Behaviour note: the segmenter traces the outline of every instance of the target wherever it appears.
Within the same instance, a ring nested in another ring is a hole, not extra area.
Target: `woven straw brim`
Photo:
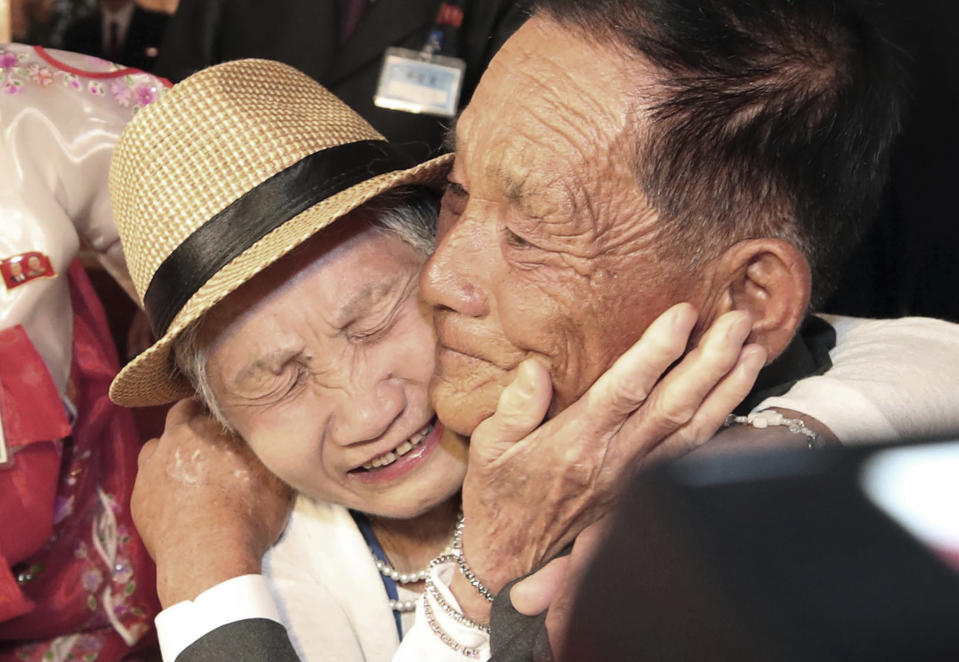
[[[317,204],[289,220],[236,257],[198,290],[176,316],[165,335],[126,366],[113,381],[109,396],[115,403],[125,406],[147,406],[164,404],[194,395],[194,390],[186,379],[175,370],[171,352],[173,343],[183,330],[244,283],[311,237],[326,226],[380,194],[402,185],[439,185],[444,179],[453,155],[444,155],[407,170],[388,173],[365,181]]]

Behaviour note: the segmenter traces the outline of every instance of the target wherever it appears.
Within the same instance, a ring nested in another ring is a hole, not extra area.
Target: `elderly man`
[[[456,128],[457,155],[441,211],[440,242],[422,277],[425,296],[434,308],[439,347],[432,393],[439,416],[455,431],[473,436],[464,493],[463,567],[434,579],[447,582],[462,611],[466,629],[489,618],[491,594],[553,556],[604,514],[622,482],[624,469],[652,449],[625,447],[615,432],[597,436],[587,422],[575,443],[557,443],[551,432],[580,414],[581,396],[660,313],[679,301],[691,301],[698,310],[702,330],[728,310],[745,311],[751,324],[750,340],[771,360],[745,410],[823,368],[830,330],[805,315],[828,288],[837,253],[855,239],[886,174],[889,147],[899,120],[889,52],[867,19],[839,3],[775,3],[775,10],[739,0],[610,1],[587,3],[545,1],[494,59]],[[900,433],[932,430],[927,420],[909,421],[886,410],[887,400],[922,402],[926,394],[912,384],[865,383],[856,400],[840,399],[844,412],[836,415],[834,384],[813,379],[814,394],[776,402],[781,407],[802,402],[808,418],[787,410],[791,423],[782,430],[801,442],[835,433],[851,419],[861,424],[851,436],[882,437],[896,419]],[[434,618],[424,617],[406,639],[436,637],[457,654],[475,651],[474,637],[441,631]],[[681,407],[669,412],[674,423],[696,425],[694,414]],[[226,628],[208,647],[227,646],[233,629]],[[692,323],[688,310],[674,319],[678,329]],[[663,446],[669,454],[690,450],[679,443]],[[863,328],[843,322],[839,335]],[[518,445],[499,443],[529,435]],[[546,414],[550,422],[532,432]]]
[[[898,92],[892,58],[875,26],[850,3],[774,3],[775,9],[735,0],[669,3],[629,1],[584,3],[541,1],[539,10],[496,57],[456,128],[456,156],[440,219],[441,240],[423,276],[425,298],[433,305],[440,347],[433,393],[439,415],[461,433],[469,433],[493,411],[501,391],[523,359],[536,357],[548,367],[555,389],[551,406],[555,412],[570,404],[655,316],[678,299],[693,302],[704,326],[728,309],[746,310],[754,322],[750,339],[778,358],[792,346],[809,307],[834,285],[829,279],[843,248],[852,244],[873,208],[887,170],[888,149],[898,127]],[[482,515],[467,511],[466,550],[476,573],[491,578],[513,574],[500,549],[480,545],[470,553],[470,535]],[[483,501],[502,507],[503,499],[490,476]],[[472,461],[464,494],[482,466]]]
[[[474,435],[523,361],[533,356],[546,366],[555,389],[550,406],[555,413],[572,403],[653,318],[677,300],[692,301],[704,326],[728,310],[746,310],[752,320],[751,339],[783,367],[793,361],[806,311],[831,288],[830,275],[843,248],[851,245],[870,216],[887,171],[888,149],[899,125],[895,67],[877,29],[849,3],[775,3],[775,9],[744,2],[545,2],[494,60],[456,128],[456,158],[441,211],[439,244],[422,277],[425,297],[434,307],[439,347],[432,391],[439,416],[458,432]],[[519,510],[525,484],[543,494],[544,481],[503,482],[502,457],[473,451],[464,488],[464,551],[474,573],[494,591],[570,541],[590,513],[598,492],[617,488],[603,473],[605,455],[577,457],[589,497],[538,501],[542,508]],[[451,587],[466,612],[482,620],[490,608],[469,578],[457,573]],[[561,472],[550,494],[572,495]],[[536,466],[554,466],[549,448],[545,446]],[[797,362],[787,381],[805,375]]]

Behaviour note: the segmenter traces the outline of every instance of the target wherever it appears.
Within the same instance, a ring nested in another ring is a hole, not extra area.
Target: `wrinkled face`
[[[204,340],[211,342],[207,368],[210,384],[228,420],[269,469],[294,488],[308,495],[370,513],[391,517],[412,517],[448,499],[459,489],[465,473],[466,449],[464,442],[437,423],[426,392],[433,371],[434,339],[428,309],[418,297],[418,276],[425,257],[398,238],[375,229],[355,212],[258,276],[213,310],[204,326]]]
[[[438,340],[436,374],[430,387],[436,410],[448,426],[465,435],[494,410],[500,392],[521,360],[533,356],[548,366],[555,385],[553,413],[572,403],[642,332],[651,321],[674,302],[699,300],[701,286],[657,258],[657,217],[644,200],[634,174],[637,133],[643,117],[632,113],[629,91],[640,88],[649,70],[608,46],[598,46],[541,17],[533,17],[496,55],[456,128],[456,158],[441,210],[438,248],[423,273],[423,292],[433,309]]]

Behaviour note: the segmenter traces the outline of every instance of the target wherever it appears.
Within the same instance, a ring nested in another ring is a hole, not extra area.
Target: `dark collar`
[[[766,398],[782,395],[798,381],[806,377],[823,374],[832,366],[828,352],[836,345],[836,333],[831,325],[819,317],[807,316],[796,335],[781,355],[761,371],[751,392],[735,411],[740,415],[744,415]]]

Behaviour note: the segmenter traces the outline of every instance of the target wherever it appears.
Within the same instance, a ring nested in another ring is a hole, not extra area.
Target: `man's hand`
[[[196,399],[182,401],[170,409],[162,438],[148,441],[139,454],[139,467],[131,502],[133,519],[149,552],[157,564],[158,593],[163,607],[194,598],[211,586],[236,576],[260,572],[261,557],[282,533],[291,505],[291,490],[264,467],[245,444],[224,432]]]
[[[577,593],[584,576],[603,541],[608,535],[611,518],[607,516],[588,527],[577,536],[570,554],[552,560],[539,570],[513,586],[510,591],[510,599],[513,606],[519,613],[529,616],[535,616],[549,609],[545,623],[551,648],[555,657],[562,651]]]
[[[465,524],[463,552],[474,572],[495,594],[511,579],[525,574],[552,557],[587,527],[609,511],[624,482],[641,461],[684,454],[710,438],[737,404],[746,397],[767,357],[764,348],[744,344],[752,326],[749,316],[741,311],[725,314],[706,332],[699,344],[683,357],[697,316],[691,305],[681,303],[662,314],[643,335],[577,402],[537,429],[549,407],[552,386],[545,368],[531,360],[521,365],[515,381],[503,391],[495,414],[477,426],[471,439],[469,465],[463,489]],[[489,606],[459,574],[451,587],[467,614],[480,621],[488,618]]]

